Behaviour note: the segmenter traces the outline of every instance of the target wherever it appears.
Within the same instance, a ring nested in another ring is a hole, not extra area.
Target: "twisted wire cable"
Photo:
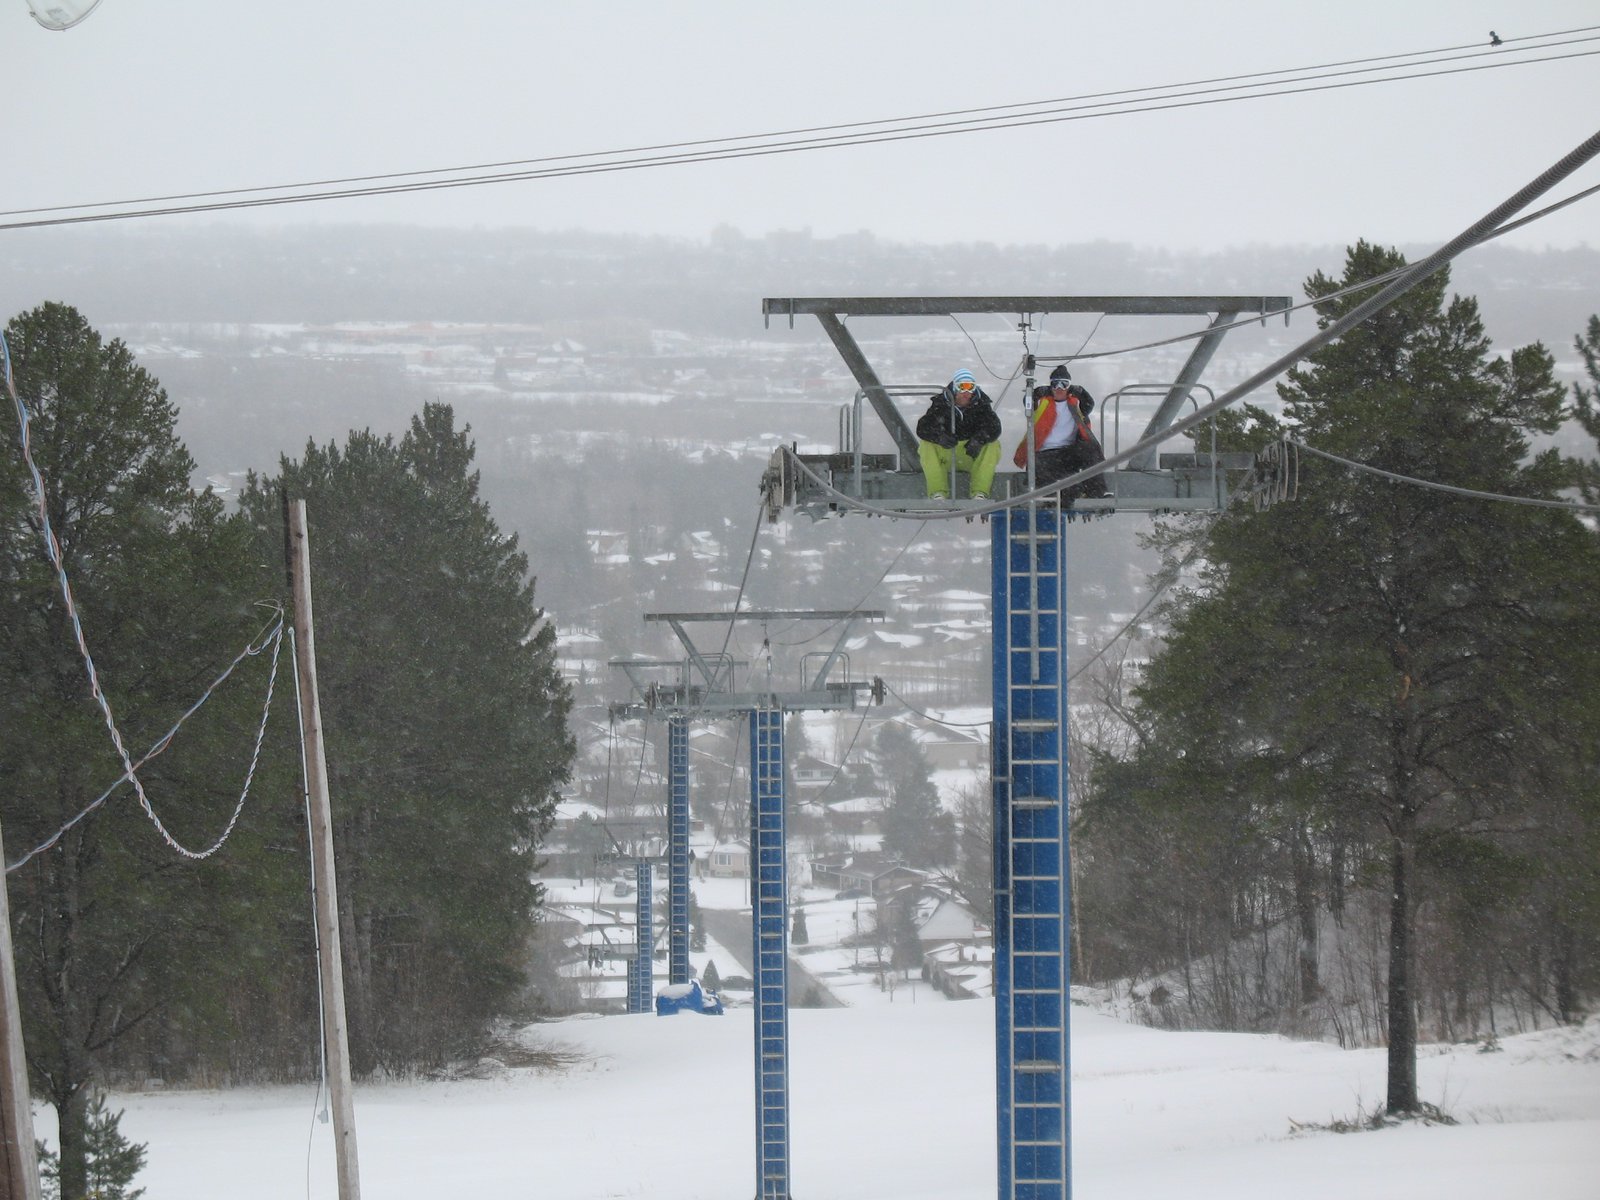
[[[124,770],[116,783],[65,825],[45,843],[6,868],[8,874],[40,852],[56,844],[63,835],[101,805],[124,780],[132,783],[143,811],[169,847],[186,858],[197,860],[212,856],[230,836],[245,803],[257,767],[276,678],[283,623],[281,604],[262,643],[251,642],[137,764],[127,749],[89,649],[60,546],[50,522],[45,484],[31,452],[31,414],[17,390],[7,341],[0,330],[0,363],[4,369],[5,384],[18,416],[22,453],[34,489],[41,534],[48,558],[52,563],[91,691]],[[221,835],[206,849],[197,851],[184,846],[170,832],[157,815],[138,774],[138,767],[166,749],[179,727],[194,713],[243,659],[262,653],[269,641],[273,648],[272,669],[262,716],[240,800]]]
[[[257,732],[250,764],[239,800],[224,831],[206,850],[197,852],[175,847],[189,858],[201,859],[215,853],[231,833],[240,816],[256,770],[272,701],[281,645],[286,628],[281,612],[260,638],[247,645],[167,731],[106,790],[47,839],[5,867],[7,874],[19,869],[34,857],[51,848],[68,832],[106,802],[123,783],[135,777],[132,773],[168,748],[179,729],[195,713],[246,658],[258,656],[271,644],[273,650],[271,671],[261,722]],[[173,840],[147,804],[144,810],[170,845]]]

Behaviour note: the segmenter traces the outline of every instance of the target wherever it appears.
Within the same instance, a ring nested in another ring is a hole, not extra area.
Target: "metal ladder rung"
[[[1015,1063],[1015,1070],[1022,1074],[1037,1074],[1052,1073],[1061,1070],[1061,1064],[1047,1060],[1026,1060]]]
[[[1012,720],[1011,725],[1012,731],[1023,732],[1052,732],[1058,729],[1060,725],[1059,720],[1052,718],[1022,718]]]

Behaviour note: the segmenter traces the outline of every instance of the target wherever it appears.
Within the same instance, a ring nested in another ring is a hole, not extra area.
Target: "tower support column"
[[[634,865],[636,896],[635,908],[636,956],[630,964],[628,979],[627,1012],[632,1013],[647,1013],[653,1009],[653,928],[652,867],[649,859],[638,859]]]
[[[996,512],[992,517],[994,724],[993,741],[995,940],[994,987],[996,1022],[998,1146],[998,1193],[1000,1200],[1070,1200],[1069,898],[1066,763],[1067,742],[1065,520],[1056,508],[1028,507]]]
[[[668,979],[671,984],[687,983],[690,978],[689,943],[690,936],[689,917],[689,824],[688,735],[686,716],[674,715],[668,721],[669,796],[668,801]]]
[[[754,981],[757,1200],[788,1200],[790,1192],[787,1013],[786,1009],[787,905],[784,805],[783,711],[779,707],[753,709],[750,714],[752,922]]]

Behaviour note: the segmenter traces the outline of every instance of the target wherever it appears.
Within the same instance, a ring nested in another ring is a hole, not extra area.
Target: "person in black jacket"
[[[929,498],[949,498],[953,492],[952,470],[965,470],[970,475],[969,497],[976,500],[989,499],[1000,454],[1001,423],[989,397],[979,387],[971,370],[957,370],[947,386],[930,398],[929,408],[915,426],[919,442],[919,457]]]

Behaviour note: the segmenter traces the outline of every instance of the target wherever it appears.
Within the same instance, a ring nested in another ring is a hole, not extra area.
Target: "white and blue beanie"
[[[976,379],[974,375],[970,370],[963,369],[957,371],[952,377],[950,384],[951,389],[954,390],[963,382],[972,382],[976,388]]]

